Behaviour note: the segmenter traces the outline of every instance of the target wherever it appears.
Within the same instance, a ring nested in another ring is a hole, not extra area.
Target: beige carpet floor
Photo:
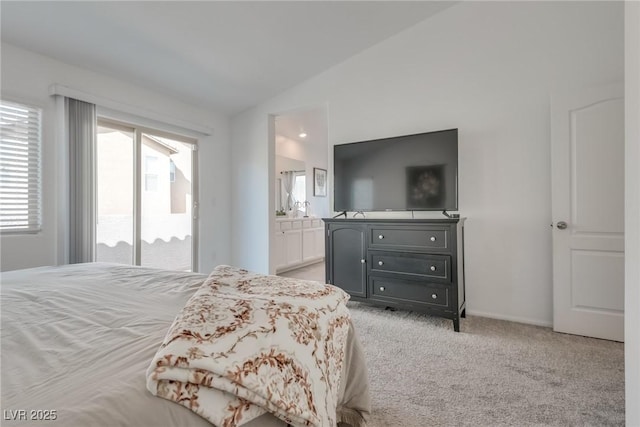
[[[390,311],[359,303],[349,302],[353,321],[365,351],[371,385],[373,409],[369,427],[512,426],[624,426],[624,344],[602,340],[557,333],[547,328],[473,316],[461,320],[461,333],[454,333],[450,320],[404,311]],[[324,281],[324,264],[320,263],[284,274],[291,277]]]
[[[388,311],[359,303],[349,303],[356,329],[365,350],[372,391],[373,409],[370,427],[483,426],[624,426],[624,345],[620,343],[556,333],[546,328],[472,316],[462,320],[460,333],[454,333],[451,321],[404,311]]]

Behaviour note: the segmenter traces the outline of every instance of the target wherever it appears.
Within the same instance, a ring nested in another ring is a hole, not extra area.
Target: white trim
[[[626,1],[625,6],[625,129],[626,134],[625,169],[625,336],[625,419],[628,426],[640,426],[640,354],[640,273],[638,261],[640,254],[640,173],[637,168],[640,160],[640,2]]]
[[[467,315],[483,317],[495,319],[520,323],[533,325],[538,326],[547,327],[551,327],[553,326],[552,322],[548,321],[544,321],[536,319],[527,318],[515,316],[511,316],[485,312],[469,310],[467,308],[466,313]]]
[[[188,136],[198,137],[213,135],[213,129],[208,127],[173,118],[144,108],[123,103],[97,95],[92,94],[60,84],[55,83],[49,86],[49,95],[61,95],[67,97],[94,104],[101,109],[101,114],[112,112],[117,115],[118,112],[136,116],[140,118],[150,120],[155,123],[166,124],[176,128],[178,133],[182,134],[186,132]],[[194,131],[197,135],[193,135]],[[153,125],[148,127],[155,127]]]

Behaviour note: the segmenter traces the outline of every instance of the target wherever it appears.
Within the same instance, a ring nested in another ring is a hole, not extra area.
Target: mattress
[[[212,426],[209,422],[182,406],[154,396],[146,390],[145,372],[176,315],[207,277],[207,275],[101,263],[89,263],[19,270],[1,274],[1,367],[2,426],[51,424],[69,426]],[[338,409],[365,419],[370,409],[366,368],[361,347],[351,326],[347,340],[345,360],[342,366]],[[269,413],[243,425],[251,427],[287,425]]]

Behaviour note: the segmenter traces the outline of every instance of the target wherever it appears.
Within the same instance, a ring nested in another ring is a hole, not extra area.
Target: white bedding
[[[57,267],[47,267],[3,273],[0,277],[1,311],[1,334],[2,426],[54,423],[63,426],[212,426],[207,421],[184,407],[152,395],[145,388],[145,372],[177,313],[205,279],[205,275],[108,264],[77,264]],[[340,404],[366,417],[369,407],[366,371],[360,347],[351,329],[341,383]],[[287,424],[266,413],[245,426],[254,427],[282,426]]]

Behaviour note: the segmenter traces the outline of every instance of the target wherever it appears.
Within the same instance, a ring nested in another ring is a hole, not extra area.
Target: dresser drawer
[[[447,255],[438,255],[403,252],[388,252],[373,250],[369,250],[369,257],[370,273],[392,273],[421,278],[443,280],[449,282],[451,281],[451,257]]]
[[[450,306],[450,297],[448,288],[435,285],[419,281],[394,279],[377,276],[369,276],[369,293],[368,298],[372,300],[410,303],[436,307],[446,308]]]
[[[386,247],[409,248],[440,249],[448,249],[450,244],[449,241],[449,229],[446,227],[406,227],[398,228],[390,226],[373,226],[370,230],[370,243],[371,247]]]

